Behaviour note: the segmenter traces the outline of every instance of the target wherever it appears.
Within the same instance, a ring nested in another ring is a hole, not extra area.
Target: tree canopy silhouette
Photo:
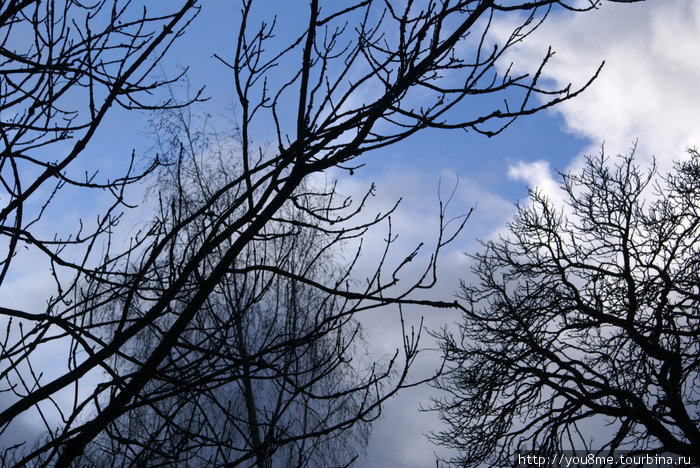
[[[434,405],[450,429],[434,435],[436,442],[459,449],[458,464],[475,465],[485,461],[514,464],[516,451],[554,455],[570,449],[604,453],[622,452],[647,454],[672,453],[698,459],[700,443],[700,415],[698,358],[700,346],[700,155],[693,149],[689,160],[677,164],[675,171],[660,180],[654,169],[644,172],[634,164],[633,154],[611,161],[603,155],[588,159],[582,172],[563,175],[564,200],[559,206],[540,192],[531,192],[528,204],[520,206],[506,236],[483,244],[484,250],[473,257],[475,282],[462,285],[460,296],[465,302],[460,334],[441,333],[443,348],[452,370],[437,385],[449,395]]]
[[[199,8],[211,8],[193,0],[156,7],[152,2],[106,1],[89,5],[73,1],[13,1],[0,5],[2,138],[0,235],[6,240],[0,279],[4,288],[23,247],[48,259],[55,284],[44,311],[1,308],[5,333],[0,343],[0,390],[3,398],[0,431],[8,435],[24,418],[37,416],[47,428],[44,438],[5,449],[4,463],[69,465],[80,457],[123,457],[116,462],[177,459],[222,464],[270,464],[274,452],[316,443],[377,416],[383,401],[408,385],[408,370],[418,351],[418,334],[407,332],[398,352],[384,364],[370,365],[359,379],[345,377],[358,311],[410,304],[452,308],[455,304],[419,299],[415,294],[435,284],[437,252],[457,234],[447,231],[443,208],[433,251],[417,278],[399,277],[418,252],[395,258],[390,249],[393,239],[388,212],[362,222],[363,202],[338,197],[333,187],[314,186],[310,177],[332,168],[356,171],[366,153],[394,144],[426,128],[457,129],[495,136],[519,117],[532,114],[578,95],[598,74],[582,78],[582,85],[558,89],[540,81],[541,71],[554,52],[544,50],[541,67],[530,74],[513,74],[503,55],[535,30],[553,9],[586,10],[599,5],[550,0],[497,2],[492,0],[405,2],[366,0],[326,5],[309,0],[304,21],[274,16],[268,2],[242,1],[235,44],[214,54],[231,77],[235,99],[235,160],[225,177],[213,179],[202,154],[219,155],[217,140],[202,138],[186,119],[161,129],[165,145],[150,167],[101,182],[93,175],[77,178],[69,173],[113,105],[144,110],[180,109],[195,99],[146,102],[171,80],[153,79],[153,71],[173,41],[181,36]],[[68,185],[88,193],[110,192],[114,201],[91,228],[80,226],[67,235],[42,236],[56,211],[55,195]],[[364,283],[350,281],[356,255],[328,272],[319,266],[335,245],[361,237],[368,227],[387,222],[386,248]],[[170,188],[153,193],[157,213],[126,241],[113,237],[131,187],[148,173],[173,170]],[[286,405],[315,401],[290,413],[253,401],[273,393]],[[46,373],[36,368],[40,358],[62,348],[67,357]],[[506,38],[491,34],[492,22],[511,17],[520,22]],[[226,385],[239,385],[242,399],[226,401],[221,396]],[[232,431],[216,434],[213,413]],[[311,416],[292,425],[286,415]],[[265,319],[251,327],[257,309]],[[313,358],[294,361],[300,353]]]

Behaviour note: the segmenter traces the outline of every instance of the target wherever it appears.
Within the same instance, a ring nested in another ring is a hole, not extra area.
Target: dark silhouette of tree
[[[175,81],[156,78],[151,71],[197,12],[196,1],[184,1],[154,15],[130,2],[96,2],[92,5],[71,1],[51,1],[11,0],[0,4],[0,133],[2,148],[0,155],[0,177],[3,204],[0,209],[0,235],[5,239],[0,266],[0,285],[5,279],[20,245],[30,245],[49,256],[58,268],[66,266],[75,267],[81,263],[63,257],[60,252],[69,246],[83,245],[88,252],[95,239],[113,226],[125,187],[143,177],[132,168],[123,177],[101,182],[96,174],[72,174],[68,169],[83,153],[112,106],[140,110],[169,106],[168,102],[149,102],[149,98],[157,89]],[[36,227],[45,213],[58,209],[52,204],[57,192],[67,186],[113,192],[115,203],[103,215],[94,233],[82,230],[68,238],[43,238]],[[19,312],[2,309],[7,316],[33,319]]]
[[[155,218],[125,242],[113,236],[130,185],[144,178],[133,170],[112,182],[70,178],[66,172],[93,135],[111,105],[155,110],[186,105],[191,100],[144,104],[143,98],[168,81],[148,81],[154,66],[195,13],[195,1],[186,2],[174,13],[152,14],[132,2],[102,2],[90,7],[77,2],[7,2],[0,7],[3,121],[2,184],[7,205],[1,213],[7,243],[2,281],[20,245],[33,247],[50,259],[56,286],[44,312],[0,308],[7,323],[1,349],[0,389],[7,403],[0,413],[0,432],[12,431],[13,423],[32,414],[44,419],[46,439],[5,450],[5,463],[67,465],[77,460],[97,462],[100,453],[120,464],[145,460],[268,464],[284,449],[306,464],[306,444],[323,444],[349,427],[377,417],[383,401],[410,384],[407,372],[417,353],[419,333],[406,332],[401,352],[357,378],[345,361],[351,357],[357,312],[407,304],[452,308],[455,304],[417,299],[416,294],[435,284],[438,252],[457,232],[447,232],[443,206],[435,246],[423,273],[412,279],[399,277],[418,252],[393,260],[389,213],[360,222],[363,203],[340,198],[332,187],[316,187],[311,176],[335,167],[354,173],[365,153],[399,142],[425,128],[458,129],[494,136],[520,116],[528,115],[578,95],[598,73],[577,88],[554,89],[540,83],[540,74],[553,52],[546,51],[540,69],[526,76],[499,69],[505,52],[535,30],[553,8],[576,9],[562,1],[443,0],[420,3],[365,0],[324,7],[310,0],[304,25],[284,17],[262,20],[270,3],[243,0],[234,50],[215,55],[233,76],[237,149],[228,174],[211,179],[210,162],[194,155],[221,154],[186,121],[161,129],[166,146],[147,173],[163,162],[177,171],[168,190],[151,197],[158,207]],[[115,200],[91,232],[42,240],[29,229],[50,210],[54,194],[68,184],[90,191],[111,191]],[[324,270],[322,260],[348,239],[359,239],[368,228],[384,221],[389,227],[385,251],[364,283],[350,281],[357,256]],[[66,348],[65,367],[46,376],[32,363],[54,345]],[[522,23],[501,42],[489,32],[492,22],[510,15]],[[21,30],[35,39],[19,53],[13,42]],[[64,158],[55,163],[51,151],[73,142]],[[266,400],[273,395],[298,409],[279,408]],[[238,396],[225,401],[227,386],[240,386]],[[272,141],[259,146],[260,135],[272,131]],[[218,423],[228,430],[214,434]],[[291,422],[289,416],[309,418]]]
[[[700,449],[698,373],[700,322],[700,155],[693,149],[689,161],[677,164],[674,172],[662,179],[652,169],[645,173],[634,164],[633,154],[611,162],[603,155],[588,159],[581,173],[563,175],[564,203],[559,208],[541,192],[531,192],[529,204],[520,207],[507,236],[484,244],[484,251],[474,256],[475,284],[462,284],[460,296],[465,301],[463,322],[457,336],[445,330],[440,336],[452,371],[437,385],[450,395],[434,404],[450,429],[434,436],[437,443],[460,449],[456,464],[475,465],[487,460],[497,464],[517,464],[515,452],[553,454],[572,449],[610,453],[623,450],[644,454],[668,452],[698,459]]]
[[[353,318],[360,303],[314,286],[326,283],[338,289],[351,278],[353,262],[343,262],[338,255],[344,243],[359,234],[356,228],[321,229],[319,221],[341,213],[332,207],[333,187],[316,187],[313,191],[303,183],[296,194],[246,247],[208,297],[187,329],[180,335],[169,360],[164,362],[141,393],[150,399],[119,418],[89,446],[80,464],[130,464],[165,465],[189,460],[213,466],[234,462],[261,466],[347,466],[367,444],[370,422],[379,412],[356,419],[376,402],[373,392],[380,389],[388,367],[362,369],[352,361],[363,356],[356,350],[361,343],[361,325]],[[155,219],[164,232],[188,219],[167,257],[183,261],[205,241],[210,223],[240,216],[240,212],[225,213],[235,202],[235,191],[225,191],[216,203],[208,204],[212,195],[241,174],[240,143],[198,129],[179,127],[180,132],[163,139],[179,149],[179,159],[159,172],[155,191],[165,208]],[[144,361],[159,342],[168,323],[155,322],[139,334],[127,358],[114,365],[123,375],[135,370],[134,360]],[[159,137],[178,129],[178,123],[192,122],[189,109],[166,113],[157,123]],[[168,262],[151,289],[161,291],[179,275]],[[230,248],[231,238],[214,248],[205,263],[214,262]],[[187,303],[198,287],[196,276],[184,289],[179,303]],[[90,290],[85,299],[102,296],[101,292]],[[175,148],[160,147],[166,154]]]

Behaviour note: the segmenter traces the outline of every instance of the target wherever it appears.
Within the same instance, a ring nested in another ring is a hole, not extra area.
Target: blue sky
[[[477,135],[459,133],[427,132],[405,144],[390,148],[359,175],[366,181],[376,181],[388,200],[400,193],[404,196],[405,224],[395,228],[412,242],[417,241],[435,207],[438,179],[442,173],[443,181],[459,176],[460,183],[456,197],[464,206],[478,205],[459,244],[443,258],[442,282],[436,295],[444,297],[452,295],[458,278],[468,278],[468,263],[462,252],[476,249],[475,239],[497,236],[513,213],[513,203],[526,197],[527,187],[538,187],[556,198],[557,171],[577,170],[584,154],[598,154],[603,143],[608,154],[626,154],[636,140],[638,163],[646,165],[654,158],[660,170],[668,170],[674,161],[684,157],[686,148],[700,145],[700,9],[700,3],[681,0],[649,0],[643,3],[627,5],[605,3],[600,10],[582,15],[561,15],[546,24],[512,53],[517,66],[532,72],[550,44],[556,52],[544,76],[560,85],[586,79],[604,59],[606,64],[598,80],[582,95],[549,111],[521,119],[499,136],[490,139]],[[386,407],[385,418],[375,426],[367,457],[359,466],[434,466],[434,453],[443,453],[420,436],[436,424],[433,414],[416,413],[415,408],[431,394],[431,389],[417,389],[399,396]],[[416,311],[415,316],[424,315],[429,326],[436,327],[450,319],[442,314]],[[380,330],[389,325],[388,321],[374,326]]]
[[[494,139],[473,133],[428,130],[401,143],[363,157],[364,167],[351,177],[341,173],[340,191],[352,195],[360,194],[374,181],[379,188],[369,210],[382,211],[400,197],[404,197],[394,227],[401,237],[400,248],[407,249],[434,236],[439,179],[446,191],[459,179],[453,212],[457,214],[478,206],[461,239],[443,256],[442,277],[433,297],[452,298],[458,279],[469,275],[464,251],[474,251],[476,239],[498,235],[513,212],[513,203],[526,196],[528,186],[554,191],[553,170],[576,170],[583,154],[597,153],[604,141],[607,153],[625,153],[637,139],[639,162],[648,163],[653,155],[662,170],[669,168],[673,160],[682,158],[684,149],[700,143],[700,3],[686,0],[651,0],[635,5],[606,4],[598,11],[581,15],[557,14],[512,53],[519,71],[533,72],[550,44],[556,52],[544,77],[558,84],[585,82],[603,59],[607,63],[599,79],[583,95],[552,110],[521,119]],[[209,0],[200,16],[172,50],[162,67],[168,76],[186,65],[192,89],[205,85],[210,101],[200,106],[224,127],[233,96],[231,73],[212,56],[214,52],[231,57],[237,31],[238,2]],[[434,452],[441,452],[422,436],[435,424],[435,415],[417,412],[418,404],[426,404],[432,389],[423,386],[398,396],[387,405],[384,418],[375,424],[367,455],[357,466],[434,466]],[[115,109],[82,158],[77,171],[99,167],[103,174],[118,173],[132,149],[146,155],[150,144],[146,129],[147,117]],[[401,345],[395,313],[364,318],[370,351],[378,356]],[[43,281],[36,278],[39,267],[28,259],[12,283],[12,297],[1,291],[10,304],[31,297],[39,305]],[[80,216],[89,217],[94,201],[66,198],[61,222],[69,226]],[[416,323],[423,314],[429,327],[438,328],[458,317],[414,309],[409,318]],[[292,7],[293,2],[274,2],[280,17],[293,18],[305,9]],[[436,354],[428,352],[416,369],[416,376],[431,370]],[[498,23],[494,31],[507,30],[508,24]],[[262,140],[273,137],[262,130],[258,136]],[[426,348],[435,346],[426,340]]]

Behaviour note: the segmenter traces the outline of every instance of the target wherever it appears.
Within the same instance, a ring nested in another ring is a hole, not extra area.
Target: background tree
[[[343,244],[360,233],[354,229],[319,230],[319,219],[340,214],[333,207],[334,188],[318,187],[313,191],[302,185],[287,206],[252,240],[206,300],[195,319],[179,337],[171,356],[141,393],[149,396],[108,427],[103,435],[90,444],[80,464],[169,464],[186,461],[213,466],[234,462],[262,466],[347,466],[367,444],[370,423],[380,412],[368,413],[386,375],[386,366],[364,370],[352,360],[361,359],[361,325],[353,318],[359,303],[313,286],[332,283],[337,289],[351,277],[353,262],[343,262],[340,254]],[[157,214],[155,222],[168,227],[189,219],[167,256],[171,260],[187,258],[206,239],[208,225],[223,218],[234,218],[241,213],[224,214],[235,202],[235,192],[226,191],[217,203],[201,210],[215,193],[241,174],[240,142],[187,126],[192,124],[190,109],[163,112],[156,123],[164,155],[179,150],[178,159],[157,172],[157,186],[151,191],[161,199],[164,210]],[[164,317],[138,335],[126,358],[114,365],[124,374],[134,371],[134,360],[144,361],[160,341],[168,320]],[[171,263],[163,263],[162,272],[150,288],[161,290],[178,276]],[[179,303],[186,303],[198,286],[196,277],[183,290]],[[231,246],[228,239],[210,253],[212,263]],[[102,296],[92,289],[85,296],[86,300]],[[112,311],[104,310],[106,322]]]
[[[456,464],[475,465],[486,460],[499,464],[514,464],[516,451],[556,454],[567,448],[612,453],[621,449],[644,454],[667,452],[698,458],[700,442],[699,368],[700,328],[700,155],[693,149],[690,160],[676,165],[676,171],[658,182],[653,168],[645,173],[633,164],[633,153],[610,164],[606,157],[588,158],[582,173],[563,175],[564,205],[560,208],[540,192],[531,193],[529,205],[520,207],[506,237],[484,244],[484,251],[474,256],[476,284],[462,284],[460,296],[466,302],[459,336],[446,331],[439,335],[452,370],[437,385],[450,395],[434,405],[450,429],[434,436],[437,442],[460,450]]]
[[[559,0],[500,2],[489,0],[398,2],[365,0],[320,7],[318,0],[309,1],[306,25],[292,19],[259,20],[269,4],[243,0],[235,50],[216,55],[231,72],[235,89],[240,151],[235,176],[207,194],[199,205],[187,207],[193,193],[180,183],[197,179],[176,177],[176,195],[161,197],[158,216],[120,248],[111,237],[118,206],[123,205],[126,186],[137,178],[129,175],[110,184],[95,184],[88,176],[84,188],[113,190],[116,205],[101,217],[94,235],[78,235],[83,245],[76,259],[65,250],[77,237],[40,243],[24,231],[11,228],[7,265],[18,241],[30,243],[75,275],[56,274],[56,289],[44,313],[2,309],[8,323],[2,345],[2,388],[11,401],[0,414],[0,430],[9,432],[18,418],[53,406],[59,421],[46,420],[47,438],[32,447],[19,447],[7,455],[22,463],[70,464],[92,444],[106,437],[136,461],[145,441],[121,434],[122,422],[139,420],[132,413],[157,415],[159,427],[185,435],[178,416],[159,413],[158,401],[182,396],[183,387],[170,383],[173,394],[159,394],[158,380],[188,375],[188,391],[210,392],[212,374],[198,363],[216,363],[209,348],[202,350],[198,338],[212,336],[208,323],[216,323],[226,307],[215,305],[229,289],[243,302],[233,312],[243,320],[250,307],[262,306],[234,284],[244,278],[278,284],[280,279],[315,289],[320,296],[299,291],[308,299],[324,296],[327,306],[312,305],[321,324],[310,322],[313,336],[349,336],[338,327],[360,311],[391,305],[413,304],[452,307],[452,303],[422,301],[413,295],[435,283],[437,251],[454,237],[440,225],[435,250],[418,278],[398,277],[417,252],[392,263],[388,249],[394,238],[390,230],[386,251],[365,283],[353,283],[291,261],[305,256],[278,257],[277,249],[292,245],[295,233],[310,230],[319,234],[298,234],[325,246],[362,233],[367,225],[354,216],[364,206],[339,200],[331,190],[308,183],[311,176],[335,167],[351,172],[361,165],[360,155],[402,140],[425,128],[472,130],[493,137],[516,119],[573,97],[586,87],[555,89],[539,84],[540,72],[515,76],[501,63],[505,51],[527,37],[554,8],[574,8]],[[54,3],[47,14],[27,15],[22,8],[38,4],[30,2],[9,2],[14,7],[2,18],[5,31],[23,25],[36,33],[39,43],[49,42],[42,31],[62,26],[88,43],[94,35],[90,20],[107,25],[101,38],[127,24],[134,28],[103,49],[118,56],[94,61],[95,47],[84,46],[81,62],[97,70],[64,82],[65,93],[86,86],[87,106],[71,114],[86,120],[86,133],[70,154],[81,151],[111,103],[127,100],[125,93],[152,90],[143,80],[127,81],[138,67],[160,57],[156,50],[194,6],[188,1],[176,15],[146,18],[128,2],[86,17],[88,22],[64,19],[74,2]],[[409,384],[405,378],[417,351],[417,336],[406,336],[401,355],[348,388],[344,382],[326,396],[341,399],[363,388],[366,396],[352,417],[324,428],[326,435],[376,415],[382,401]],[[241,382],[269,372],[298,376],[281,364],[289,354],[281,353],[274,367],[260,360],[276,350],[252,339],[227,352],[244,354],[228,377]],[[53,106],[33,107],[33,79],[70,76],[62,72],[42,74],[45,65],[26,67],[27,80],[5,90],[20,89],[25,100],[17,104],[16,119],[26,119],[38,111],[57,119]],[[66,368],[47,378],[33,369],[32,362],[54,342],[67,346]],[[493,19],[507,15],[522,21],[503,42],[489,34]],[[42,162],[44,171],[31,188],[50,179],[60,188],[70,157],[57,165]],[[45,143],[74,129],[50,122],[38,130]],[[243,459],[227,460],[234,464],[257,457],[270,447],[252,440]],[[186,140],[175,138],[176,144],[161,159],[179,162]],[[106,86],[108,99],[102,107],[95,106],[94,82]],[[282,342],[300,352],[310,343],[292,335]],[[273,142],[259,146],[260,129],[274,129]],[[8,209],[15,211],[33,190],[24,189]],[[383,390],[379,387],[393,369],[399,377]],[[303,397],[309,396],[307,383],[294,382]],[[98,384],[86,383],[100,370],[105,376]],[[102,78],[102,69],[113,70],[118,79]],[[119,14],[133,14],[137,20],[119,22]],[[7,191],[20,191],[16,182],[7,182]],[[52,84],[47,90],[49,102],[57,95]],[[553,52],[544,53],[543,68]],[[174,163],[184,171],[198,169]],[[68,51],[77,40],[60,48]],[[250,416],[236,415],[250,424]],[[134,351],[140,343],[145,354]],[[29,139],[27,149],[39,141]]]

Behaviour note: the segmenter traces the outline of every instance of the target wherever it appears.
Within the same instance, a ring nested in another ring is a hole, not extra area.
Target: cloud
[[[438,282],[432,290],[423,292],[420,297],[441,300],[454,300],[459,281],[469,275],[469,259],[463,252],[475,250],[475,239],[492,237],[515,211],[514,205],[494,192],[483,182],[470,177],[459,176],[454,171],[437,167],[420,169],[404,164],[384,164],[378,172],[359,170],[353,177],[332,172],[328,176],[339,175],[338,193],[359,200],[372,182],[376,183],[375,195],[369,199],[365,214],[368,219],[373,219],[377,212],[387,212],[399,198],[403,198],[392,218],[392,233],[398,236],[393,254],[388,258],[393,266],[421,242],[425,242],[424,255],[417,257],[401,277],[402,281],[409,282],[419,276],[428,259],[438,235],[440,198],[445,202],[452,196],[447,217],[461,215],[476,205],[475,210],[457,241],[443,250],[439,259]],[[430,406],[430,398],[436,396],[436,391],[427,385],[423,385],[400,392],[383,406],[381,419],[374,424],[366,456],[356,462],[357,467],[392,466],[397,467],[434,466],[436,456],[449,457],[448,449],[434,445],[424,434],[444,429],[435,412],[419,412],[419,407]],[[452,310],[438,310],[421,307],[404,307],[404,315],[408,333],[423,322],[424,329],[421,339],[422,352],[411,368],[410,380],[415,381],[432,375],[440,365],[441,354],[435,341],[425,330],[436,330],[459,321],[459,312]],[[370,356],[378,359],[392,354],[402,346],[402,333],[397,308],[390,307],[363,314],[359,318],[365,328]],[[385,225],[374,229],[365,236],[363,272],[370,271],[381,254],[387,233]]]
[[[508,179],[524,181],[530,189],[541,191],[551,199],[560,199],[562,195],[558,184],[552,176],[549,163],[543,160],[528,163],[520,160],[515,164],[509,166],[507,172]]]
[[[604,60],[605,65],[598,79],[581,95],[556,107],[554,111],[563,118],[566,131],[590,140],[591,144],[586,153],[597,153],[602,142],[610,153],[628,153],[633,141],[639,140],[638,156],[641,162],[647,162],[653,155],[662,170],[670,169],[672,161],[684,157],[684,149],[700,144],[700,88],[698,82],[700,72],[700,4],[683,0],[668,0],[664,2],[645,2],[634,4],[619,4],[604,2],[599,10],[583,14],[553,17],[531,36],[511,52],[510,59],[520,71],[535,71],[549,45],[557,52],[543,72],[543,77],[560,86],[583,84]],[[580,158],[572,162],[570,169],[580,168]],[[507,25],[501,24],[499,30],[507,31]]]
[[[681,159],[687,146],[700,145],[700,99],[698,83],[700,71],[700,4],[677,0],[620,5],[606,2],[600,10],[584,14],[554,16],[512,52],[505,65],[512,60],[521,72],[536,70],[550,45],[556,51],[542,77],[559,86],[584,84],[603,61],[607,62],[600,76],[586,92],[551,110],[561,117],[564,131],[590,141],[581,155],[573,155],[567,166],[555,169],[576,171],[581,167],[583,154],[597,154],[603,141],[608,153],[627,153],[635,140],[639,140],[638,156],[643,164],[654,155],[661,169],[668,169],[672,160]],[[399,394],[386,405],[383,418],[374,427],[367,458],[357,466],[433,466],[436,452],[444,456],[444,448],[433,446],[421,435],[429,431],[443,429],[433,415],[415,411],[421,402],[425,406],[436,392],[427,386]],[[474,252],[476,238],[492,238],[505,231],[505,223],[514,213],[513,206],[490,187],[468,177],[462,177],[456,196],[456,206],[478,206],[459,246],[446,253],[435,295],[444,299],[454,297],[458,278],[469,280],[469,260],[462,252]],[[435,198],[438,174],[443,173],[443,188],[455,177],[453,172],[437,168],[432,174],[409,168],[391,167],[375,179],[378,186],[377,206],[388,207],[398,194],[406,196],[394,219],[394,230],[410,244],[430,237],[435,220]],[[532,162],[515,152],[504,176],[540,190],[556,202],[562,196],[558,180],[545,153]],[[400,339],[395,316],[389,314],[367,320],[369,341],[375,349],[393,350]],[[455,317],[423,310],[415,312],[411,320],[424,314],[433,330],[453,322]],[[355,192],[369,181],[356,177],[350,180],[344,178],[341,192]],[[415,370],[424,372],[437,364],[426,359]],[[512,25],[500,23],[495,28],[510,33]],[[532,138],[549,138],[544,133]]]

